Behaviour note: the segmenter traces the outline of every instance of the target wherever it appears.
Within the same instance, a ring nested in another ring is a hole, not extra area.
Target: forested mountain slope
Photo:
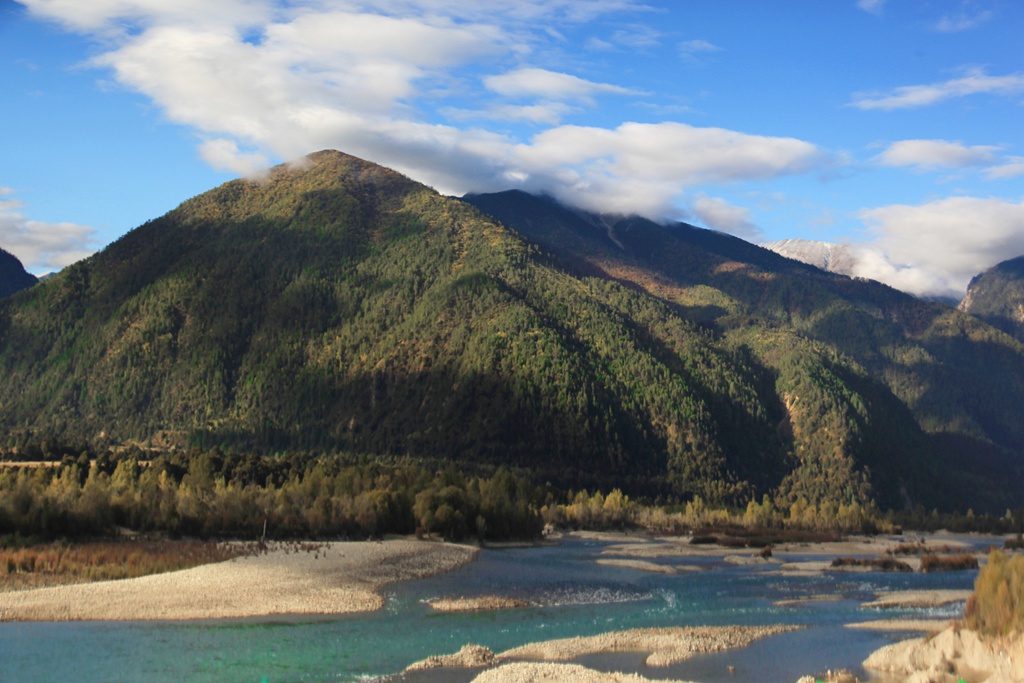
[[[680,223],[664,226],[636,217],[596,216],[564,207],[549,199],[514,191],[464,198],[557,255],[572,261],[578,271],[602,276],[659,297],[673,306],[674,312],[703,326],[725,347],[750,353],[776,380],[777,391],[788,407],[787,422],[813,442],[795,475],[819,489],[821,477],[841,463],[866,463],[874,472],[875,489],[891,500],[908,481],[886,469],[895,460],[905,469],[913,461],[984,496],[993,481],[1019,473],[1024,444],[1024,424],[1017,407],[1024,398],[1024,350],[1019,342],[943,303],[923,301],[876,282],[827,273],[730,236]],[[959,495],[940,484],[940,498]]]
[[[740,503],[765,493],[796,500],[963,507],[963,499],[998,510],[1017,495],[1021,427],[1005,418],[1021,400],[1021,345],[968,316],[872,285],[839,279],[730,237],[681,225],[667,228],[634,219],[601,228],[562,207],[517,193],[511,205],[551,222],[544,229],[489,206],[512,230],[463,201],[447,198],[396,173],[338,152],[319,152],[302,165],[276,167],[264,181],[237,180],[196,197],[13,300],[0,301],[0,429],[11,445],[45,438],[84,439],[93,443],[216,444],[273,451],[300,449],[452,460],[470,468],[511,463],[560,486],[622,486],[628,491]]]

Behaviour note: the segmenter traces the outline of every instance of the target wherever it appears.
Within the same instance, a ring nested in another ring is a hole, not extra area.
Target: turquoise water
[[[668,669],[646,670],[641,656],[600,654],[580,661],[596,669],[637,671],[649,677],[695,679],[704,682],[795,681],[800,675],[843,666],[856,670],[868,653],[899,636],[843,629],[845,623],[889,616],[956,617],[963,605],[927,610],[864,610],[859,605],[879,591],[927,588],[971,588],[975,572],[940,574],[829,573],[811,577],[784,575],[772,566],[742,567],[708,559],[680,558],[675,562],[702,565],[707,571],[665,575],[595,564],[604,543],[572,540],[551,547],[483,551],[477,561],[460,570],[427,580],[393,587],[386,593],[386,608],[375,614],[325,618],[301,617],[200,622],[0,623],[0,681],[159,682],[203,681],[248,682],[350,681],[385,676],[412,683],[467,680],[473,676],[450,671],[396,677],[408,664],[433,654],[451,653],[470,641],[499,651],[530,642],[640,627],[665,626],[788,623],[809,626],[803,631],[771,637],[740,651],[698,657]],[[423,603],[430,598],[506,594],[546,606],[498,612],[437,614]],[[778,607],[773,601],[817,594],[840,594],[841,601]]]

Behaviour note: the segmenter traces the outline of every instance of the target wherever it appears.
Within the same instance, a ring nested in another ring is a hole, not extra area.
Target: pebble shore
[[[477,549],[460,545],[402,539],[379,542],[340,542],[319,544],[310,552],[285,544],[275,544],[265,553],[175,572],[129,579],[0,593],[0,621],[137,620],[177,620],[255,617],[286,614],[338,614],[371,611],[382,608],[383,600],[377,591],[389,583],[426,577],[450,571],[471,561],[477,555]]]

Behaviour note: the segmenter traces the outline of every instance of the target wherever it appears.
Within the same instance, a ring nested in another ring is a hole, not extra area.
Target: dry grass
[[[979,565],[977,558],[972,555],[966,554],[951,556],[925,555],[921,559],[920,572],[948,571],[958,571],[978,569]]]
[[[5,591],[66,584],[130,578],[179,570],[260,552],[259,544],[237,543],[221,543],[208,541],[126,540],[122,541],[103,541],[71,544],[55,543],[12,549],[0,549],[0,591]]]
[[[886,550],[886,554],[895,555],[933,555],[962,553],[963,548],[948,545],[936,546],[932,546],[922,543],[917,543],[907,544],[900,544],[893,548]]]

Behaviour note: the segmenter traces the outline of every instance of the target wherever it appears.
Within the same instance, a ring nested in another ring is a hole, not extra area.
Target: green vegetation
[[[1009,557],[997,549],[990,553],[987,564],[981,570],[975,582],[974,592],[967,603],[964,622],[967,627],[985,634],[995,635],[1024,634],[1024,556],[1016,555]]]
[[[234,181],[188,201],[41,285],[0,302],[0,445],[20,458],[104,453],[132,446],[169,453],[138,473],[82,462],[51,472],[4,473],[5,490],[28,491],[19,507],[4,501],[7,528],[48,535],[107,529],[113,524],[178,533],[251,537],[266,518],[280,536],[367,535],[387,530],[490,537],[531,534],[539,517],[574,524],[627,524],[732,523],[859,530],[885,508],[998,511],[1020,499],[1024,429],[1016,410],[1024,401],[1024,347],[968,316],[870,284],[825,276],[732,238],[684,227],[668,228],[633,219],[618,226],[625,252],[577,215],[522,194],[508,200],[501,224],[468,204],[445,197],[391,171],[336,152],[322,152],[304,168],[278,167],[264,182]],[[674,512],[630,513],[627,505],[565,500],[564,521],[542,495],[551,490],[608,491],[681,506]],[[272,474],[193,470],[193,462],[215,448],[276,455],[252,459]],[[488,486],[505,486],[508,508],[491,509]]]
[[[434,471],[408,464],[385,464],[296,454],[285,459],[198,449],[140,463],[134,456],[66,459],[56,468],[0,468],[0,534],[39,540],[107,536],[124,527],[135,532],[195,537],[245,539],[346,538],[378,537],[386,533],[429,534],[455,540],[474,534],[482,540],[539,537],[542,527],[541,507],[547,502],[546,491],[529,483],[525,478],[501,468],[489,476],[467,477],[450,467]]]
[[[792,461],[778,491],[793,501],[802,495],[809,500],[841,502],[872,500],[897,509],[919,504],[948,511],[972,507],[994,511],[1021,499],[1008,480],[1021,481],[1024,428],[1016,409],[1024,398],[1024,349],[1016,340],[942,304],[922,301],[877,283],[827,274],[729,236],[681,224],[664,227],[636,217],[598,220],[517,191],[466,198],[583,272],[598,272],[669,302],[676,313],[712,332],[722,345],[743,354],[749,367],[758,367],[775,389],[758,395],[766,409],[775,408]],[[619,244],[607,240],[609,223]]]

